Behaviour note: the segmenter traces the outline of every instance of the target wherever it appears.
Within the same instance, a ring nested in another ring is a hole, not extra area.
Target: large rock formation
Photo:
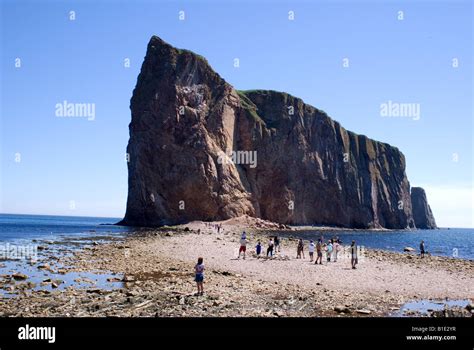
[[[415,224],[417,228],[424,229],[433,229],[437,228],[435,220],[430,207],[427,200],[426,194],[423,188],[419,187],[412,187],[411,191],[412,211]]]
[[[405,171],[405,157],[397,148],[348,131],[321,111],[286,93],[259,90],[237,91],[214,72],[204,58],[189,51],[176,49],[155,36],[149,42],[146,54],[131,101],[132,118],[128,148],[129,191],[126,214],[122,223],[127,225],[150,226],[179,223],[195,220],[220,220],[246,214],[286,224],[314,224],[361,228],[414,228],[409,184]]]

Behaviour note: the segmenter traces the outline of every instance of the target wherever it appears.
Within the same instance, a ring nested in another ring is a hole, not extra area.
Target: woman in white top
[[[309,244],[308,251],[309,249],[310,262],[314,261],[313,260],[315,248],[315,245],[312,239]]]

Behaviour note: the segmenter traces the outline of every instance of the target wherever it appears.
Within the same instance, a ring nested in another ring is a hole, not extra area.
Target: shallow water
[[[455,307],[464,308],[469,304],[469,300],[420,300],[418,301],[411,301],[404,304],[400,309],[395,312],[391,314],[391,316],[398,317],[406,317],[413,316],[409,313],[414,312],[423,315],[429,315],[430,312],[435,311],[441,311],[446,307],[451,308]]]
[[[317,240],[321,235],[325,241],[337,236],[342,240],[344,244],[349,244],[354,239],[359,246],[363,246],[367,248],[379,249],[398,252],[403,252],[404,247],[412,247],[418,252],[420,242],[424,240],[426,251],[432,255],[474,260],[474,229],[463,229],[453,228],[451,229],[423,230],[401,231],[328,231],[309,230],[295,231],[290,233],[284,232],[279,233],[279,237],[286,237],[291,236],[308,240]]]
[[[110,289],[121,287],[122,282],[108,282],[107,278],[122,278],[110,273],[76,272],[68,272],[64,274],[55,273],[45,270],[38,269],[38,265],[49,264],[54,272],[63,267],[55,261],[59,258],[63,258],[72,255],[75,251],[101,243],[117,240],[123,240],[128,234],[133,233],[133,229],[127,227],[110,225],[117,222],[118,218],[94,218],[24,215],[14,215],[0,214],[0,275],[11,275],[15,273],[21,273],[27,275],[28,279],[24,281],[12,281],[12,284],[6,284],[5,287],[16,286],[29,282],[36,283],[35,287],[27,290],[59,290],[69,287]],[[4,297],[11,297],[18,294],[16,287],[13,291],[0,290],[0,295]],[[40,285],[46,279],[63,281],[54,289],[51,284]],[[76,282],[79,277],[82,281]]]
[[[15,287],[28,282],[36,283],[35,287],[26,290],[43,290],[47,291],[60,290],[73,286],[76,288],[89,288],[93,289],[98,288],[108,290],[122,287],[123,282],[110,282],[106,279],[113,278],[117,278],[122,279],[123,276],[111,273],[77,272],[67,272],[64,274],[55,273],[45,270],[39,270],[36,266],[43,264],[40,262],[34,265],[27,264],[23,261],[9,261],[2,263],[6,266],[0,269],[2,275],[10,275],[18,272],[27,275],[29,279],[22,281],[14,281],[4,287],[15,286],[14,291],[4,290],[0,289],[0,295],[7,298],[19,295],[19,290]],[[41,286],[41,282],[49,279],[53,281],[60,280],[61,282],[57,288],[53,288],[51,282]],[[54,265],[53,271],[57,269],[58,265]],[[80,282],[74,280],[80,279]]]

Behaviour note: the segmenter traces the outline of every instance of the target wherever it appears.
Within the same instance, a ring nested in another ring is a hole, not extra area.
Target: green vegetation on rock
[[[207,60],[204,56],[198,54],[190,50],[184,49],[176,49],[179,55],[180,54],[189,54],[194,56],[198,58],[198,59],[203,61],[207,64],[209,64]]]
[[[247,91],[237,90],[236,91],[239,96],[242,108],[244,108],[246,111],[256,122],[265,124],[264,120],[258,115],[256,106],[246,95]]]

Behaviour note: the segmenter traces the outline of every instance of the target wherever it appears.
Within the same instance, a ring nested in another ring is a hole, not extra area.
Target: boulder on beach
[[[368,315],[372,313],[370,310],[366,309],[359,309],[355,311],[360,314]]]
[[[334,311],[335,311],[339,313],[351,313],[351,312],[350,308],[343,305],[338,305],[334,307]]]
[[[25,274],[21,273],[18,272],[12,275],[12,277],[13,279],[18,280],[25,280],[29,277]]]

